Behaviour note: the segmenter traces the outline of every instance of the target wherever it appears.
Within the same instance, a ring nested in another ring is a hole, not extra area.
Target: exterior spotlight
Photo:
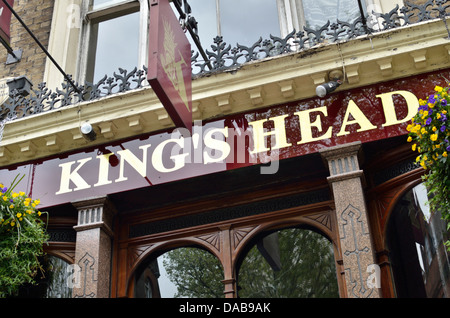
[[[329,82],[320,85],[316,87],[316,92],[317,96],[321,97],[325,97],[328,94],[336,90],[339,86],[343,84],[344,78],[344,72],[340,70],[334,70],[328,73]]]
[[[341,81],[330,81],[330,82],[323,84],[320,85],[316,87],[316,94],[320,97],[324,97],[328,94],[336,90],[342,83]]]
[[[18,94],[25,97],[29,95],[31,90],[32,84],[30,80],[25,76],[21,76],[21,77],[14,78],[7,81],[7,85],[8,85],[10,93],[17,89]]]
[[[80,128],[81,133],[82,133],[84,138],[89,141],[93,141],[96,140],[97,137],[95,132],[91,124],[87,123],[84,123]]]

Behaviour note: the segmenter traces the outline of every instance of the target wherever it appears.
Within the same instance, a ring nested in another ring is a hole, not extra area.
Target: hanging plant
[[[35,276],[40,269],[40,264],[38,258],[44,254],[43,249],[43,245],[48,241],[48,235],[46,231],[46,222],[44,222],[42,214],[37,208],[40,202],[27,197],[24,192],[14,192],[14,189],[23,178],[18,180],[18,175],[14,180],[9,189],[0,183],[0,298],[4,298],[15,294],[21,285],[29,283],[33,285]]]
[[[450,153],[450,104],[449,87],[443,88],[437,85],[433,94],[429,96],[427,100],[419,100],[420,105],[418,112],[407,127],[408,133],[408,142],[412,142],[412,150],[420,153],[415,160],[427,171],[423,178],[424,182],[428,189],[429,193],[429,199],[428,201],[431,211],[440,211],[447,224],[447,230],[450,229],[450,161],[448,157]],[[450,240],[445,243],[450,251]]]

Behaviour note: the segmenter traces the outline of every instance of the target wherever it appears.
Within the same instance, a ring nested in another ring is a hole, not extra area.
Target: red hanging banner
[[[180,25],[179,21],[176,17],[170,5],[168,0],[150,0],[150,13],[149,50],[148,77],[148,81],[176,126],[187,128],[190,132],[192,128],[192,80],[191,57],[191,45]]]
[[[0,37],[2,41],[3,42],[9,45],[10,43],[10,31],[11,17],[12,13],[3,1],[0,1]],[[11,7],[13,7],[14,1],[15,0],[6,0]]]

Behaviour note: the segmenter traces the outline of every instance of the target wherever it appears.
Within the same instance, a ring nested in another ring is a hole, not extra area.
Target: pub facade
[[[254,42],[234,45],[225,6],[216,2],[217,18],[212,27],[203,16],[198,1],[179,2],[183,13],[182,25],[200,36],[203,52],[192,41],[192,82],[191,127],[177,125],[148,80],[151,7],[158,1],[123,1],[41,0],[44,22],[31,19],[30,1],[14,1],[14,8],[41,38],[47,50],[70,77],[66,78],[29,38],[25,47],[21,25],[12,17],[11,48],[22,48],[21,61],[4,64],[1,100],[0,182],[7,184],[18,175],[25,175],[18,188],[41,202],[39,208],[49,214],[45,264],[56,274],[40,278],[40,297],[107,298],[210,297],[240,298],[253,297],[338,297],[345,298],[450,297],[449,256],[444,244],[449,237],[439,211],[428,211],[427,191],[422,182],[423,169],[415,163],[416,153],[412,151],[405,129],[419,108],[419,100],[433,93],[436,86],[448,87],[450,78],[450,34],[447,27],[449,1],[343,1],[348,16],[326,17],[309,1],[273,1],[278,27],[266,41],[254,36]],[[131,50],[135,56],[129,70],[120,65],[105,76],[101,71],[110,67],[125,45],[119,41],[132,37],[127,27],[136,23],[136,45],[128,47],[120,64]],[[32,88],[12,89],[7,83],[25,76]],[[209,47],[200,30],[220,26]],[[178,60],[173,42],[168,41],[162,46]],[[36,295],[33,288],[24,288],[24,295]],[[262,9],[251,7],[256,16],[265,14]],[[249,25],[238,32],[253,34]],[[331,84],[331,89],[321,91],[321,85]],[[173,14],[181,15],[173,5]]]

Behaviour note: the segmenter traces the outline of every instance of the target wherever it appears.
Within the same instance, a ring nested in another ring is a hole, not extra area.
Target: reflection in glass
[[[109,20],[92,24],[91,39],[88,64],[87,76],[87,80],[96,83],[106,75],[110,76],[120,68],[130,71],[134,69],[138,64],[139,40],[139,31],[140,15],[138,11],[134,13],[129,14]]]
[[[237,43],[242,45],[249,46],[253,45],[261,36],[264,39],[269,39],[269,35],[280,36],[280,29],[277,4],[275,0],[247,0],[243,1],[237,0],[188,0],[192,10],[192,14],[198,22],[198,29],[200,38],[203,48],[210,50],[213,40],[217,36],[223,36],[223,40],[228,44],[235,47]]]
[[[223,297],[223,271],[218,259],[208,252],[198,248],[180,248],[168,252],[155,259],[153,259],[143,265],[138,271],[135,287],[135,298],[180,298],[184,297],[195,298],[218,298]]]
[[[334,256],[332,244],[323,236],[313,231],[301,229],[287,229],[272,233],[262,238],[254,245],[245,257],[239,269],[238,278],[239,297],[244,298],[306,298],[339,297]]]
[[[338,21],[353,23],[360,15],[359,7],[356,0],[302,0],[304,10],[306,27],[317,29],[323,26],[328,20],[332,23]]]
[[[439,211],[432,213],[426,203],[428,199],[426,187],[421,183],[409,191],[399,200],[392,213],[387,226],[387,233],[386,237],[395,284],[395,290],[397,297],[429,297],[433,298],[450,297],[450,272],[449,255],[444,244],[448,237],[448,233],[444,222]]]
[[[191,7],[192,11],[192,15],[196,20],[198,24],[198,35],[203,48],[205,49],[211,50],[210,47],[213,43],[213,39],[218,35],[217,27],[216,8],[215,0],[189,0],[188,2]],[[192,40],[190,35],[188,35],[188,38],[191,42],[191,48],[197,51],[195,44]],[[176,12],[176,9],[173,11]]]
[[[93,9],[97,9],[113,5],[126,1],[124,0],[92,0],[93,3],[92,4]]]
[[[280,36],[280,29],[277,4],[275,0],[220,0],[220,27],[224,40],[231,45],[236,45],[236,43],[247,46],[251,46],[261,37],[264,39],[269,39],[269,35]]]
[[[40,261],[41,265],[41,270],[39,270],[35,278],[35,284],[32,285],[28,284],[21,287],[18,294],[14,298],[72,298],[73,279],[74,277],[73,270],[73,266],[61,259],[57,257],[49,255],[45,255]]]

